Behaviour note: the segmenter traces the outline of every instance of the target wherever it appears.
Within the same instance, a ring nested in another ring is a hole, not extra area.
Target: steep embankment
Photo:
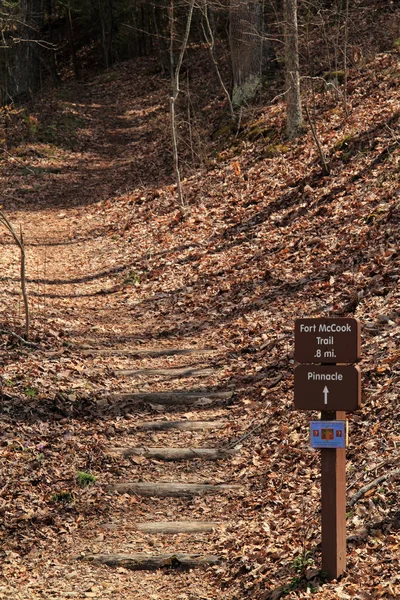
[[[398,419],[400,309],[399,305],[399,68],[398,55],[393,52],[350,74],[347,118],[341,102],[328,92],[316,96],[317,131],[332,172],[323,176],[311,131],[291,145],[284,138],[284,107],[279,103],[259,109],[236,139],[230,140],[183,182],[189,213],[183,220],[176,203],[168,138],[167,83],[150,74],[146,63],[126,64],[80,86],[63,86],[58,98],[38,103],[37,116],[27,120],[31,142],[10,146],[2,167],[3,206],[15,223],[23,223],[28,251],[29,283],[37,348],[17,347],[12,337],[2,336],[1,489],[3,573],[2,597],[25,598],[101,597],[138,598],[278,598],[284,590],[293,599],[314,591],[314,598],[396,598],[399,594],[399,477],[388,478],[361,498],[348,513],[348,572],[339,583],[323,584],[319,577],[319,454],[308,449],[308,415],[293,411],[293,323],[300,316],[355,316],[362,324],[363,409],[351,417],[348,478],[349,498],[366,483],[398,466],[400,431]],[[109,485],[130,482],[241,486],[210,497],[186,492],[183,497],[143,497],[140,492],[116,494]],[[170,569],[136,575],[121,562],[116,570],[76,560],[77,556],[131,552],[165,554]],[[2,234],[2,315],[6,327],[15,327],[18,287],[16,252]],[[169,464],[148,452],[150,447],[237,449],[237,453],[214,462],[195,460]],[[209,530],[158,536],[138,530],[138,522],[179,520],[219,523]],[[138,428],[139,422],[160,421],[218,421],[213,429],[149,433]],[[224,560],[207,571],[173,571],[179,551]],[[95,474],[96,485],[79,486],[78,470]],[[182,407],[182,396],[170,407],[165,396],[179,389],[190,402]],[[110,450],[129,446],[142,449],[129,457]],[[133,399],[120,394],[141,393]]]

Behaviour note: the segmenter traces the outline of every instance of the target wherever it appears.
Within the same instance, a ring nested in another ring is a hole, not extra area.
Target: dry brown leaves
[[[270,598],[397,598],[400,594],[398,479],[388,479],[358,502],[348,515],[348,570],[340,582],[324,583],[319,574],[319,455],[308,448],[307,432],[310,415],[293,412],[293,320],[299,316],[352,315],[362,323],[363,409],[350,418],[350,444],[347,462],[349,494],[398,463],[400,436],[398,415],[400,315],[399,308],[399,155],[398,90],[389,85],[399,57],[395,54],[379,56],[364,72],[351,74],[350,115],[343,125],[343,110],[329,94],[318,97],[318,131],[332,166],[331,176],[322,176],[311,133],[292,145],[281,144],[285,108],[279,103],[259,112],[265,127],[275,130],[275,153],[264,158],[265,142],[240,139],[184,181],[184,193],[191,210],[185,219],[180,218],[167,150],[168,130],[164,89],[153,75],[149,94],[146,66],[124,65],[113,82],[100,77],[90,83],[90,94],[77,89],[73,106],[82,121],[74,150],[33,143],[14,151],[23,163],[42,169],[40,177],[21,171],[19,164],[3,165],[5,207],[25,230],[30,263],[30,288],[38,350],[23,348],[2,336],[2,364],[0,529],[4,576],[23,585],[27,597],[61,597],[60,580],[70,568],[64,556],[93,547],[93,530],[113,517],[173,514],[171,504],[105,495],[102,484],[120,477],[194,479],[189,465],[168,470],[156,461],[117,461],[105,457],[102,451],[109,443],[130,438],[146,443],[134,430],[137,419],[160,414],[160,406],[112,410],[98,402],[107,391],[176,389],[180,382],[161,380],[119,381],[115,369],[189,365],[180,357],[144,360],[80,355],[79,347],[193,346],[218,348],[211,361],[220,369],[206,384],[235,390],[234,402],[226,409],[195,411],[194,417],[230,416],[231,426],[208,437],[213,444],[241,443],[241,454],[230,462],[200,471],[212,481],[242,483],[244,491],[238,498],[220,497],[210,506],[203,497],[180,505],[181,514],[220,517],[227,525],[207,540],[227,561],[204,575],[178,575],[175,586],[195,585],[199,597],[260,600]],[[144,576],[141,590],[128,573],[85,572],[80,564],[72,569],[79,584],[69,587],[81,597],[105,597],[112,592],[122,598],[160,598],[166,581],[173,587],[174,574]],[[13,248],[2,235],[3,271],[2,314],[6,327],[17,328],[19,316],[16,302],[18,271]],[[99,482],[91,488],[79,488],[77,470],[95,472]],[[121,545],[121,531],[110,537],[98,532],[97,546]],[[54,493],[71,492],[73,503],[54,503]],[[134,544],[147,548],[148,538],[134,537]],[[178,436],[173,441],[183,445],[194,438]],[[52,575],[43,579],[43,564]]]

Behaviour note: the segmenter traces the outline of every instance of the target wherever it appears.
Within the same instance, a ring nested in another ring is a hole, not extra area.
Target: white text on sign
[[[307,380],[316,381],[343,381],[343,374],[341,373],[336,372],[330,373],[317,373],[314,371],[309,371],[307,375]]]
[[[316,333],[317,331],[320,333],[341,333],[352,332],[351,324],[343,324],[334,323],[330,324],[320,323],[317,329],[317,324],[309,324],[311,325],[301,324],[300,327],[300,333]]]

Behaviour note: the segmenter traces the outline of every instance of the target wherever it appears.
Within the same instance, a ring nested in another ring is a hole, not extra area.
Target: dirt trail
[[[14,536],[14,546],[5,552],[4,580],[0,586],[0,598],[31,599],[41,598],[197,599],[228,598],[218,588],[211,570],[223,569],[223,558],[215,549],[215,541],[229,529],[229,506],[243,491],[231,481],[225,465],[234,455],[218,451],[228,449],[230,438],[230,407],[232,390],[225,394],[224,375],[218,367],[218,349],[202,353],[200,349],[216,347],[203,336],[160,338],[159,328],[175,328],[173,311],[161,323],[154,304],[151,310],[141,306],[147,295],[142,292],[139,304],[135,287],[124,288],[124,279],[131,277],[129,247],[109,233],[104,222],[104,201],[121,191],[166,180],[159,165],[165,160],[147,120],[160,110],[160,93],[132,96],[132,85],[119,85],[117,98],[110,97],[110,85],[105,91],[97,81],[80,98],[81,114],[91,123],[82,143],[85,151],[65,153],[59,167],[61,174],[42,178],[35,202],[25,201],[22,210],[15,204],[11,219],[23,227],[27,249],[29,286],[35,334],[44,329],[45,345],[22,356],[19,368],[25,371],[34,394],[29,412],[24,401],[13,405],[14,421],[21,425],[20,437],[29,436],[28,448],[45,438],[41,455],[38,478],[26,477],[22,484],[20,518],[38,525]],[[95,563],[113,552],[122,555],[161,556],[161,570],[130,571],[127,557],[112,568]],[[114,448],[147,447],[164,448],[189,449],[179,462],[165,462],[142,451],[126,457]],[[11,299],[18,293],[15,252],[3,238],[3,256]],[[113,396],[116,392],[163,393],[180,390],[180,401],[146,398],[136,403]],[[160,485],[156,491],[116,493],[112,485],[132,481]],[[94,472],[96,484],[79,489],[74,482],[78,470]],[[146,430],[146,422],[167,420],[181,424],[168,430]],[[188,564],[194,566],[197,561],[218,565],[205,572],[204,567],[184,569],[181,553],[193,555]],[[164,522],[165,533],[139,531],[136,524]],[[3,376],[11,381],[16,372],[16,365],[6,360]],[[212,462],[205,459],[195,448],[215,448]],[[46,414],[47,406],[58,402],[58,414]],[[145,348],[154,349],[157,356],[135,355]],[[175,485],[172,495],[163,488],[168,481]],[[72,488],[66,502],[55,501]],[[51,350],[52,338],[58,350]]]

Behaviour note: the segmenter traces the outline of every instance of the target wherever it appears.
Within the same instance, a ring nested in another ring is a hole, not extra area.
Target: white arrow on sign
[[[328,396],[329,390],[326,385],[323,391],[324,397],[324,404],[327,405],[328,401]]]

